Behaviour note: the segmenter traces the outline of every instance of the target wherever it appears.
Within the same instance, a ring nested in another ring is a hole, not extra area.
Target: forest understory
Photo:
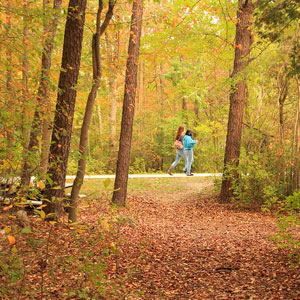
[[[213,184],[211,179],[181,179],[177,187],[158,185],[151,191],[130,191],[127,207],[120,209],[111,208],[103,195],[89,200],[89,195],[82,203],[80,224],[71,227],[66,224],[44,222],[30,214],[31,232],[19,233],[9,253],[5,240],[1,237],[1,283],[2,299],[149,299],[153,300],[176,299],[254,299],[300,299],[300,284],[299,267],[293,267],[286,251],[277,248],[271,237],[277,232],[277,224],[274,217],[260,212],[242,210],[231,205],[219,204],[213,196]],[[0,218],[2,225],[9,226],[16,232],[16,220],[7,216]],[[5,263],[10,264],[10,272],[4,273]]]

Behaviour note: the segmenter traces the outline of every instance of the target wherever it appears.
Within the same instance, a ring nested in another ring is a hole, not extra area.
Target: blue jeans
[[[186,159],[186,174],[189,175],[191,174],[191,167],[193,162],[194,162],[193,152],[192,148],[191,150],[184,150],[184,154]]]
[[[171,164],[170,169],[171,169],[175,168],[178,163],[180,162],[181,158],[181,156],[184,160],[186,165],[186,158],[185,160],[184,150],[182,150],[176,149],[176,156],[175,161]],[[186,167],[185,168],[186,170]]]

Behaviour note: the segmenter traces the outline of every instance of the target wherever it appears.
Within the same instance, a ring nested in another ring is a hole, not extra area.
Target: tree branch
[[[115,5],[117,1],[118,0],[109,0],[109,7],[106,14],[105,19],[101,26],[100,31],[100,36],[104,33],[113,15],[113,10]]]

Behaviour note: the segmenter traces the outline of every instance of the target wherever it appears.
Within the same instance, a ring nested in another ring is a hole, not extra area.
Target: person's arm
[[[189,137],[188,144],[188,146],[194,146],[197,142],[198,144],[198,140],[193,140],[192,137]]]

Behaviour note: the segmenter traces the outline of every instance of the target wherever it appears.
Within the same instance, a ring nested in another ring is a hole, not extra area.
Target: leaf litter
[[[152,192],[130,193],[126,207],[112,211],[107,201],[101,201],[105,196],[89,201],[82,206],[80,225],[71,229],[69,225],[62,223],[51,224],[40,221],[31,216],[31,230],[27,232],[16,229],[15,219],[1,217],[1,225],[10,226],[16,238],[12,255],[18,254],[20,259],[15,271],[16,278],[12,281],[4,271],[4,265],[10,263],[6,252],[11,247],[4,238],[0,240],[0,245],[2,252],[0,270],[2,280],[0,284],[1,291],[5,291],[0,299],[143,299],[147,300],[182,299],[253,299],[261,300],[282,299],[287,300],[300,299],[300,284],[299,267],[292,267],[286,251],[276,247],[271,237],[277,230],[276,219],[260,212],[244,211],[225,204],[219,204],[212,195],[210,180],[194,181],[189,182],[185,190],[164,191],[158,190]]]

